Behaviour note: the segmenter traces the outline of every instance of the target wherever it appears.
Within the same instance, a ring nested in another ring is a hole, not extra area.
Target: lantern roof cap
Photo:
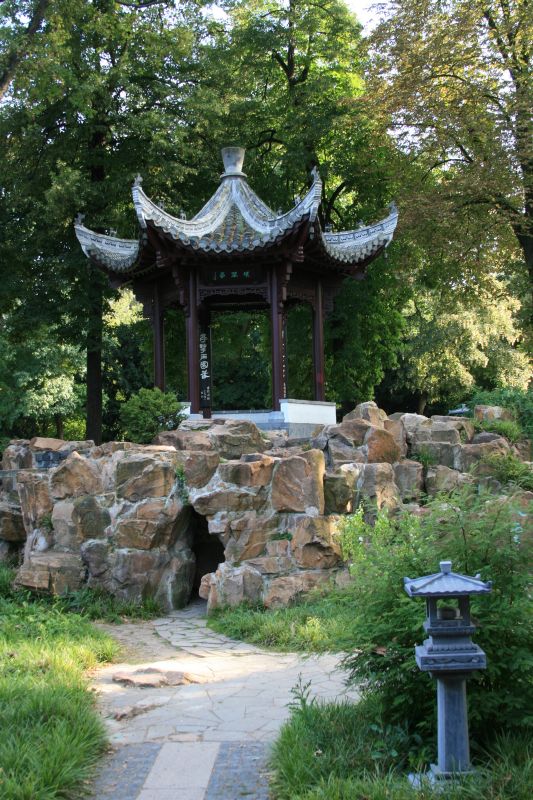
[[[440,561],[440,572],[414,579],[404,577],[404,589],[410,597],[447,597],[489,593],[492,588],[492,581],[483,582],[478,575],[471,577],[452,572],[452,561]]]

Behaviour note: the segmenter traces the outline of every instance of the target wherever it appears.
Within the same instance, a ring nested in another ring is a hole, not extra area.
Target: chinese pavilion
[[[217,192],[192,219],[174,217],[147,197],[142,188],[142,179],[137,177],[132,188],[133,200],[141,231],[138,240],[128,240],[94,232],[83,225],[81,216],[76,220],[75,231],[85,255],[98,267],[105,271],[116,288],[129,283],[153,327],[154,355],[154,384],[165,390],[164,315],[166,308],[181,307],[186,315],[188,386],[191,413],[211,414],[211,376],[210,313],[217,310],[269,310],[272,335],[272,402],[274,410],[279,410],[281,399],[286,398],[285,312],[292,303],[309,303],[313,312],[314,395],[316,401],[324,401],[324,316],[333,306],[333,300],[345,277],[363,278],[368,264],[381,254],[392,239],[399,215],[392,204],[389,216],[376,224],[336,233],[322,230],[318,214],[321,201],[322,185],[318,171],[314,170],[311,188],[303,199],[297,199],[293,208],[285,213],[272,211],[251,189],[243,172],[244,148],[229,147],[222,150],[224,169]]]

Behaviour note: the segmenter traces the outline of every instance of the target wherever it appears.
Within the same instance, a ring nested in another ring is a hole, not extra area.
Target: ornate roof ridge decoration
[[[115,273],[137,272],[142,261],[144,271],[151,269],[153,253],[146,235],[149,227],[157,237],[175,242],[175,251],[195,255],[234,255],[265,251],[284,243],[289,251],[293,247],[299,248],[298,261],[307,251],[312,261],[320,259],[324,267],[348,274],[358,272],[390,244],[398,219],[398,210],[392,203],[389,215],[378,223],[336,233],[322,231],[318,216],[322,193],[322,182],[316,167],[312,172],[312,183],[304,199],[297,198],[294,207],[284,213],[278,213],[269,208],[250,187],[242,170],[245,150],[239,147],[226,147],[222,151],[225,170],[221,177],[219,187],[198,213],[190,219],[174,217],[148,197],[142,189],[142,177],[138,175],[132,187],[133,202],[141,229],[139,242],[96,233],[85,227],[80,217],[75,222],[75,232],[85,254],[100,265]]]
[[[145,229],[149,223],[183,244],[203,251],[230,252],[252,250],[258,246],[264,246],[275,242],[305,221],[315,222],[321,198],[322,184],[317,170],[313,171],[313,183],[305,197],[286,213],[278,215],[268,207],[248,185],[245,174],[239,169],[232,168],[228,154],[237,151],[241,154],[240,166],[244,158],[244,150],[240,148],[225,148],[222,152],[226,169],[221,178],[221,184],[211,198],[195,216],[189,220],[175,217],[159,207],[144,192],[141,186],[141,180],[137,178],[132,189],[133,201],[141,227]],[[237,230],[240,235],[230,237],[223,235],[227,226]]]
[[[404,578],[404,588],[408,595],[412,597],[420,596],[439,597],[490,593],[493,582],[483,582],[478,575],[472,577],[452,572],[451,567],[452,561],[441,561],[440,566],[441,572],[415,579]]]
[[[378,223],[366,226],[360,225],[357,229],[333,233],[321,231],[321,237],[324,249],[330,257],[338,261],[351,263],[366,260],[380,250],[388,246],[392,240],[398,221],[398,210],[395,203],[391,203],[389,207],[390,211],[389,215]]]
[[[96,233],[83,225],[83,215],[79,214],[74,225],[77,238],[85,255],[93,260],[115,272],[128,271],[138,261],[140,246],[139,240],[122,239],[115,236]]]

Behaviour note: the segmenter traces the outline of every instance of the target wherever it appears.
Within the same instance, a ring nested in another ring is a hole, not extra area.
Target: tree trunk
[[[417,408],[417,412],[418,414],[423,415],[427,404],[427,398],[421,395],[418,399]]]
[[[101,360],[103,329],[102,313],[103,309],[103,276],[94,268],[89,265],[88,321],[87,344],[87,372],[86,376],[87,396],[86,431],[86,438],[94,440],[96,444],[100,444],[102,439],[102,365]]]
[[[62,414],[58,413],[54,415],[54,419],[56,428],[56,437],[59,439],[64,439],[64,427]]]

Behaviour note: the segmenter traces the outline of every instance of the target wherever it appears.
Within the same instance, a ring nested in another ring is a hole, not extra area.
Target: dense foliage
[[[159,388],[150,389],[142,388],[137,393],[132,395],[122,406],[120,410],[120,420],[124,436],[126,440],[143,444],[149,444],[160,431],[176,429],[184,416],[180,414],[183,404],[178,403],[174,394],[162,392]]]
[[[481,743],[498,731],[524,730],[533,726],[533,630],[529,622],[533,611],[531,592],[531,567],[533,551],[531,505],[521,504],[511,496],[497,496],[469,487],[444,498],[437,498],[427,505],[428,513],[419,518],[406,513],[394,518],[381,511],[373,528],[365,523],[362,510],[348,519],[343,532],[345,553],[352,561],[354,609],[357,650],[346,657],[345,664],[352,680],[362,686],[366,694],[376,694],[383,700],[384,718],[391,723],[407,722],[411,731],[434,730],[434,686],[430,676],[418,670],[413,658],[413,644],[421,639],[424,608],[401,591],[403,576],[416,577],[437,572],[439,560],[452,559],[454,571],[472,575],[480,573],[483,579],[493,581],[493,593],[472,598],[473,617],[479,627],[475,640],[487,653],[488,669],[474,674],[468,685],[471,730],[474,740]]]
[[[346,281],[327,326],[326,388],[328,397],[346,408],[378,391],[382,405],[413,410],[428,403],[452,405],[474,387],[526,387],[529,377],[528,279],[531,203],[528,97],[528,20],[523,0],[512,0],[505,13],[492,4],[410,2],[386,5],[386,19],[368,42],[343,1],[227,0],[213,8],[195,0],[129,3],[112,0],[6,0],[0,8],[0,134],[3,140],[0,259],[8,266],[0,286],[0,436],[27,436],[37,433],[84,436],[84,411],[90,437],[120,436],[120,404],[152,381],[150,329],[130,300],[123,301],[120,325],[111,324],[108,309],[118,301],[98,272],[88,269],[74,236],[71,221],[82,210],[90,227],[128,237],[138,235],[127,193],[132,177],[141,171],[147,192],[174,213],[194,214],[213,192],[220,147],[231,142],[247,146],[246,171],[254,188],[274,208],[291,206],[294,196],[307,190],[309,169],[317,164],[324,180],[322,223],[341,229],[381,218],[394,197],[400,205],[400,227],[387,259],[378,259],[365,282]],[[219,407],[264,407],[269,401],[269,332],[260,314],[214,317],[214,398]],[[292,396],[310,397],[312,382],[309,311],[288,314],[289,389]],[[184,315],[174,310],[167,315],[167,388],[185,401]],[[459,48],[450,31],[460,31],[468,46]],[[518,30],[503,51],[509,26]]]

